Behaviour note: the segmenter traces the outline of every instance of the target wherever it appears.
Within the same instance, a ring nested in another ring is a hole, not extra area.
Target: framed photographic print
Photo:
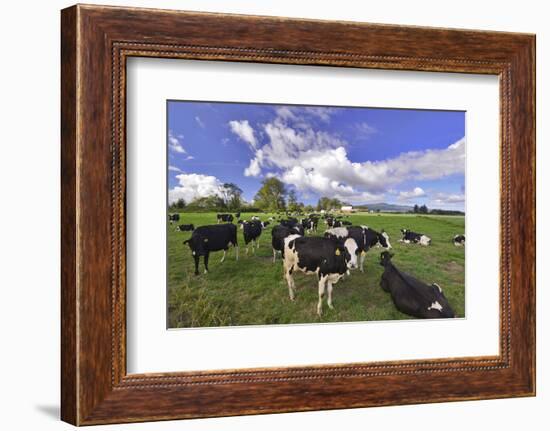
[[[535,394],[535,53],[534,35],[79,5],[62,11],[62,420],[78,425],[343,408],[524,396]]]

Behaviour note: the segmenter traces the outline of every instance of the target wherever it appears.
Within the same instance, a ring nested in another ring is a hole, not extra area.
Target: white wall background
[[[59,420],[59,225],[59,88],[59,10],[71,4],[65,0],[47,1],[3,2],[0,17],[2,63],[0,67],[0,100],[1,106],[0,155],[0,286],[2,294],[0,317],[1,328],[0,381],[0,427],[8,430],[27,429],[54,430],[71,428]],[[537,33],[537,60],[538,222],[538,348],[538,397],[532,398],[272,415],[99,427],[95,429],[194,430],[323,429],[408,429],[444,428],[450,431],[491,427],[498,430],[545,429],[550,421],[550,351],[550,320],[545,312],[550,304],[545,288],[550,282],[547,262],[550,257],[549,243],[550,197],[543,185],[550,183],[550,171],[542,169],[550,160],[547,143],[550,127],[545,119],[550,117],[549,85],[550,81],[550,30],[545,2],[533,0],[513,1],[491,1],[465,0],[451,4],[439,1],[410,1],[362,2],[350,0],[331,2],[284,0],[249,1],[241,0],[202,0],[160,1],[146,0],[112,1],[102,0],[102,4],[110,4],[267,15],[362,21],[385,23],[528,32]]]

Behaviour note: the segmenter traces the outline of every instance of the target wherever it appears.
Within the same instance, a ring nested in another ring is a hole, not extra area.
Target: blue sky
[[[168,101],[168,167],[169,201],[184,198],[187,202],[194,198],[219,193],[220,184],[232,181],[242,189],[244,198],[250,202],[266,177],[275,176],[297,192],[298,199],[307,204],[315,204],[321,196],[335,197],[352,204],[365,204],[383,202],[411,205],[426,204],[429,208],[464,209],[465,135],[465,113],[461,111],[440,111],[393,109],[324,107],[286,105]]]

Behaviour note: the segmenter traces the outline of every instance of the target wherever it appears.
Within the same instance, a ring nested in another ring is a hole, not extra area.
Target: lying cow
[[[177,214],[168,214],[168,219],[170,223],[171,224],[180,220],[180,215],[176,213]]]
[[[393,301],[397,309],[403,313],[419,318],[449,318],[456,317],[454,312],[443,293],[441,287],[435,283],[429,285],[419,280],[408,274],[397,269],[391,261],[393,255],[386,251],[383,251],[380,257],[380,264],[385,268],[381,278],[380,285],[383,290],[390,293]]]
[[[453,238],[453,244],[456,246],[464,246],[465,244],[465,235],[455,235]]]
[[[399,241],[407,244],[411,243],[415,243],[419,244],[423,246],[427,246],[431,244],[431,238],[426,235],[419,233],[417,233],[407,229],[401,229],[402,237]]]
[[[198,268],[200,256],[204,256],[205,275],[208,271],[208,261],[210,252],[223,250],[224,252],[221,261],[222,263],[225,259],[227,251],[230,245],[235,247],[235,251],[236,260],[238,260],[237,226],[231,224],[222,224],[218,225],[211,225],[201,226],[194,230],[190,239],[184,241],[184,244],[188,244],[192,252],[195,264],[195,275],[199,274]]]
[[[192,224],[183,224],[178,226],[177,226],[175,230],[181,232],[189,231],[193,231],[194,229],[194,225]]]
[[[287,281],[290,299],[294,301],[296,288],[292,273],[299,270],[307,274],[316,274],[318,278],[318,292],[319,298],[317,308],[318,315],[322,316],[322,300],[326,290],[328,294],[328,306],[332,309],[332,296],[333,284],[337,283],[348,270],[356,267],[358,250],[356,242],[351,238],[343,240],[334,240],[329,238],[313,237],[299,237],[292,235],[284,239],[284,275]]]
[[[277,252],[281,253],[284,260],[284,239],[292,235],[296,237],[300,236],[296,230],[296,229],[281,225],[277,225],[273,227],[271,234],[272,236],[273,262],[275,264]]]
[[[353,238],[357,244],[360,255],[359,262],[359,267],[361,272],[364,272],[364,262],[366,258],[366,252],[371,248],[375,246],[390,249],[392,248],[390,243],[388,234],[382,230],[382,232],[380,233],[366,226],[355,226],[350,227],[338,227],[329,229],[324,233],[326,238],[340,239]]]
[[[233,219],[233,215],[229,214],[217,214],[217,223],[222,223],[220,222],[228,223],[232,223]]]

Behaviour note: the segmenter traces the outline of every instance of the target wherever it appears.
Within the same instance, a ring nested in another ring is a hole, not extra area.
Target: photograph
[[[466,127],[464,111],[388,108],[169,100],[166,105],[167,245],[167,328],[186,328],[458,318],[465,318],[465,209]]]

